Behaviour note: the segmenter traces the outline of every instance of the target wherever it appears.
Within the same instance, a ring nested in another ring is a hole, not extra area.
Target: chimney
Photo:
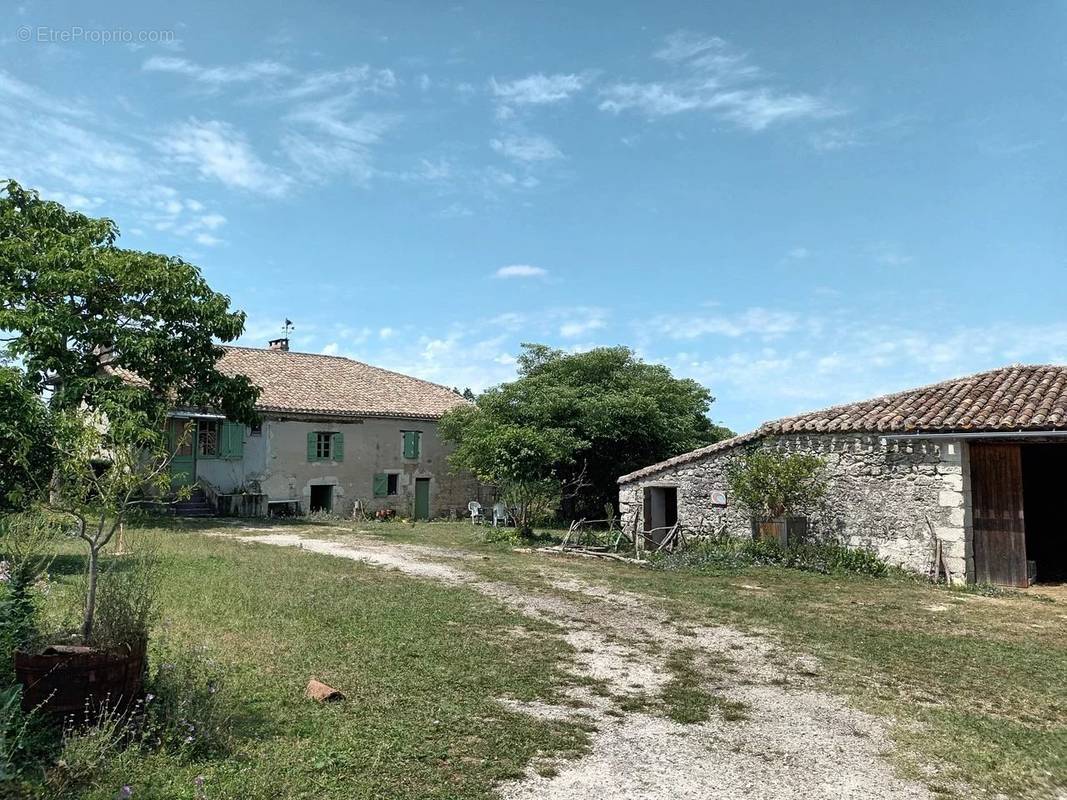
[[[274,351],[289,351],[289,339],[287,337],[271,340],[268,343],[268,349]]]

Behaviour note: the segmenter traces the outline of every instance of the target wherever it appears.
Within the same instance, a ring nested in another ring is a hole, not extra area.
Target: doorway
[[[1022,445],[1023,500],[1025,529],[1025,552],[1030,582],[1059,583],[1067,581],[1067,519],[1062,501],[1064,460],[1067,456],[1067,446],[1051,443]]]
[[[170,470],[171,486],[174,490],[193,485],[196,480],[196,460],[194,442],[196,435],[196,421],[184,418],[170,418],[167,425],[168,443],[168,448],[171,454]]]
[[[643,514],[646,539],[650,544],[658,545],[676,523],[678,518],[677,487],[671,486],[660,486],[658,487],[645,487],[644,492]]]
[[[310,488],[310,496],[309,509],[311,513],[330,513],[332,510],[333,485],[312,485]]]
[[[1007,443],[975,442],[970,447],[973,547],[976,582],[1025,587],[1034,582],[1061,582],[1067,579],[1067,530],[1060,500],[1062,494],[1061,479],[1062,463],[1067,454],[1067,446],[1053,443]]]
[[[426,478],[417,478],[415,482],[415,520],[428,521],[430,517],[430,479]]]

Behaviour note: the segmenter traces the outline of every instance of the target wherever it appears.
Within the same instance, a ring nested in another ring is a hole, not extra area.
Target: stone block
[[[948,522],[949,526],[963,528],[965,519],[965,508],[963,507],[949,509]]]
[[[942,476],[943,489],[952,491],[961,492],[963,487],[963,481],[962,474],[947,474]]]
[[[935,527],[935,534],[937,538],[944,542],[963,542],[965,538],[965,530],[961,527]]]
[[[963,503],[963,497],[961,491],[947,491],[943,490],[938,493],[938,504],[940,507],[949,508],[962,507]]]

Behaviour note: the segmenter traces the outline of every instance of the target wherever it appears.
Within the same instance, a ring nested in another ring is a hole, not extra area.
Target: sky
[[[12,177],[71,208],[117,220],[123,246],[183,256],[249,316],[243,344],[261,347],[292,319],[292,349],[351,357],[452,386],[479,390],[513,378],[522,341],[577,351],[619,343],[711,389],[713,419],[742,432],[774,418],[1013,363],[1067,362],[1067,2],[581,2],[438,2],[176,3],[6,3],[0,13],[0,177]]]

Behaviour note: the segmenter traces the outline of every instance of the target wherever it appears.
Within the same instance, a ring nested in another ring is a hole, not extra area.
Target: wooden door
[[[171,418],[168,422],[168,446],[172,455],[170,466],[171,484],[173,488],[177,489],[194,484],[196,480],[196,460],[195,451],[196,425],[195,421],[179,418]]]
[[[1019,444],[999,444],[973,443],[970,448],[970,462],[973,512],[973,543],[976,582],[1024,587],[1028,585],[1026,558],[1021,450]]]
[[[416,479],[415,492],[415,518],[418,520],[428,520],[430,516],[430,479],[424,479],[420,478]]]

